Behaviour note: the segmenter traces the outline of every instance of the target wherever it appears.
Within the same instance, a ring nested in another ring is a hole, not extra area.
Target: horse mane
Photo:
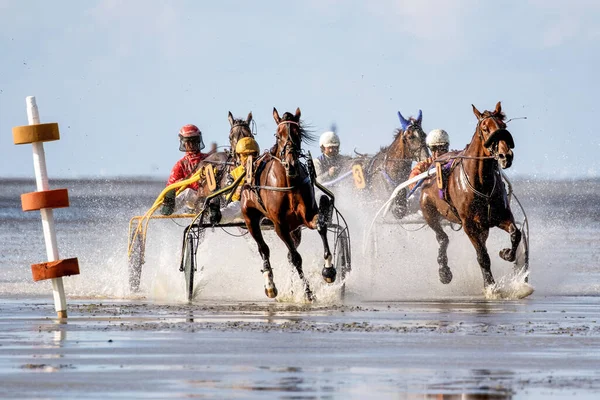
[[[394,132],[393,136],[394,140],[395,140],[405,131],[401,128],[397,128]]]
[[[304,125],[303,121],[301,119],[298,123],[298,131],[300,138],[301,142],[307,144],[311,144],[317,141],[316,136],[308,129]],[[282,116],[281,121],[292,121],[296,122],[294,118],[294,115],[286,111]]]
[[[393,139],[392,145],[394,143],[400,138],[404,131],[402,128],[398,128],[394,130]],[[387,151],[391,145],[391,144],[387,146],[381,146],[379,152],[380,153],[384,152],[383,153]],[[404,141],[400,141],[402,142],[401,146],[403,147],[404,145]]]

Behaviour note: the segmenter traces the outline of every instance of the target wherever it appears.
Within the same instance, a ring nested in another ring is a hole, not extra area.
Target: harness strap
[[[386,171],[385,169],[382,169],[380,170],[383,176],[389,184],[393,185],[394,187],[398,185],[397,184],[389,175]]]
[[[495,190],[497,183],[496,175],[495,170],[493,174],[494,180],[494,184],[492,190],[489,195],[487,195],[475,189],[471,183],[470,182],[468,177],[465,172],[463,163],[460,163],[461,169],[461,173],[470,189],[477,195],[484,198],[488,200],[488,204],[489,206],[489,200],[495,191]]]

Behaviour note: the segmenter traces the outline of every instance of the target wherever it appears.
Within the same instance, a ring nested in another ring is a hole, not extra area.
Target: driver
[[[192,124],[188,124],[183,126],[179,131],[179,150],[185,152],[185,156],[180,159],[173,167],[166,186],[170,185],[190,177],[196,170],[201,161],[205,159],[209,154],[200,152],[205,147],[201,132],[197,126]],[[195,209],[195,203],[197,199],[198,182],[192,183],[176,197],[176,189],[171,190],[165,194],[163,201],[163,205],[160,212],[164,215],[171,215],[176,209],[178,210],[185,206],[191,209]]]
[[[237,186],[231,198],[231,202],[226,206],[220,209],[220,201],[217,196],[209,203],[210,219],[211,224],[232,222],[237,219],[241,219],[240,193],[243,185],[241,184]],[[230,185],[236,181],[244,172],[248,156],[252,155],[254,160],[258,157],[260,150],[259,146],[255,139],[251,137],[244,137],[238,141],[235,150],[241,164],[229,172],[227,184]]]
[[[328,131],[321,134],[319,141],[320,149],[322,154],[316,158],[313,159],[316,175],[316,179],[321,183],[335,179],[342,171],[342,165],[347,159],[346,157],[339,154],[340,142],[339,136],[333,131]]]
[[[411,171],[409,179],[411,179],[426,171],[430,168],[434,161],[449,151],[449,135],[444,129],[434,129],[426,136],[426,143],[431,152],[432,156],[416,164]],[[408,213],[414,213],[419,211],[420,195],[420,186],[408,199]],[[409,189],[412,190],[417,184],[417,182],[410,184]]]

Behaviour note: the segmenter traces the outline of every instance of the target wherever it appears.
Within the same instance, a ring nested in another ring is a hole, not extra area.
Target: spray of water
[[[482,276],[472,246],[462,231],[450,232],[449,263],[455,279],[448,285],[441,284],[438,277],[437,246],[433,232],[428,227],[412,232],[396,224],[377,224],[374,242],[364,243],[364,233],[379,206],[374,201],[357,199],[351,189],[337,188],[336,205],[349,224],[352,250],[352,271],[345,281],[345,298],[341,297],[341,283],[326,284],[320,275],[323,264],[321,243],[317,232],[304,229],[299,250],[303,258],[304,270],[320,305],[385,300],[469,298],[492,298],[513,299],[523,297],[535,287],[537,294],[555,295],[597,293],[600,287],[591,267],[597,264],[597,228],[576,225],[559,216],[565,209],[565,205],[557,205],[555,214],[551,204],[542,204],[530,212],[531,240],[529,284],[525,284],[523,275],[515,274],[511,264],[498,258],[498,251],[509,244],[509,235],[498,229],[492,229],[487,244],[492,262],[492,270],[497,283],[484,293]],[[127,224],[130,217],[144,213],[144,208],[125,207],[112,199],[123,199],[122,189],[118,187],[105,193],[89,208],[94,210],[93,215],[63,217],[57,211],[57,233],[61,258],[79,257],[81,275],[64,278],[67,296],[84,298],[147,299],[169,302],[186,302],[186,294],[183,273],[178,270],[183,228],[170,220],[152,221],[149,230],[140,293],[132,294],[128,288],[127,253]],[[269,301],[264,294],[263,279],[260,271],[262,264],[253,239],[249,236],[234,237],[219,229],[209,229],[198,251],[196,300],[235,301]],[[9,254],[11,264],[0,272],[2,291],[5,295],[48,295],[51,291],[50,281],[32,282],[28,264],[40,262],[40,256],[45,254],[39,221],[33,220],[7,229],[4,236],[23,241],[16,247],[22,251]],[[264,233],[271,250],[271,258],[279,294],[276,301],[300,304],[305,302],[301,283],[295,271],[287,262],[287,249],[273,231]],[[241,234],[237,229],[230,229],[228,233]],[[527,198],[527,192],[520,196]]]

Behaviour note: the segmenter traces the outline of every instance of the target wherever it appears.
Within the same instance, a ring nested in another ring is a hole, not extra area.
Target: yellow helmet
[[[237,144],[235,150],[236,154],[244,154],[259,153],[260,149],[258,143],[253,138],[249,137],[245,137],[240,139]]]

